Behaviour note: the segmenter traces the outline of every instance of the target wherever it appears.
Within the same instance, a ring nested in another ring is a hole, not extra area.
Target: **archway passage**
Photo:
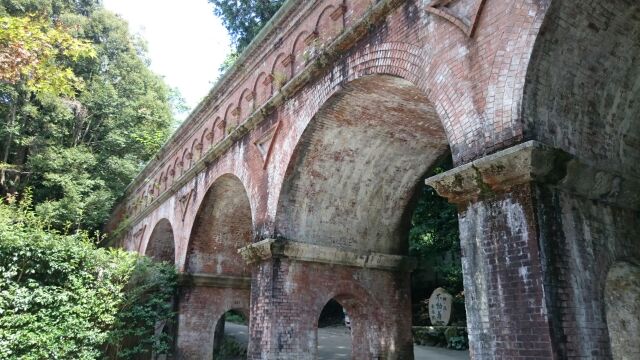
[[[640,267],[626,262],[618,262],[611,267],[607,277],[605,291],[605,300],[607,323],[608,330],[611,343],[612,355],[614,360],[630,359],[640,359]]]
[[[213,343],[213,359],[236,360],[247,359],[247,354],[248,340],[249,336],[247,311],[233,309],[226,312],[218,319],[215,327]]]
[[[341,359],[352,359],[352,341],[351,326],[352,328],[351,318],[341,304],[334,299],[330,299],[322,310],[318,319],[317,338],[317,348],[318,360]]]
[[[202,273],[224,275],[246,276],[250,274],[248,268],[237,252],[238,249],[251,243],[252,237],[252,221],[250,204],[247,194],[241,181],[233,175],[227,174],[215,180],[202,201],[195,220],[191,234],[187,256],[186,271],[190,273]]]
[[[170,222],[166,219],[161,219],[156,225],[150,237],[145,251],[145,255],[157,261],[164,261],[173,264],[175,261],[175,247],[173,230]]]
[[[279,304],[275,312],[297,319],[309,319],[302,311],[311,305],[320,306],[317,315],[326,302],[318,305],[314,294],[339,294],[333,298],[344,306],[352,322],[352,359],[384,358],[393,359],[413,359],[413,346],[411,332],[410,266],[404,266],[408,249],[407,242],[414,192],[428,170],[449,152],[445,132],[433,105],[418,87],[405,79],[389,75],[368,75],[344,84],[341,89],[325,102],[305,128],[295,148],[284,178],[277,209],[275,231],[277,237],[309,250],[303,261],[287,258],[273,262],[273,267],[261,264],[262,270],[279,273],[270,276],[275,279],[287,278],[286,293],[278,294],[282,299],[271,300]],[[308,344],[316,344],[316,339],[305,337],[315,333],[304,320],[292,325],[301,336],[291,339],[277,334],[286,334],[288,328],[281,323],[271,324],[274,334],[270,351],[284,358],[317,351]],[[366,265],[334,262],[332,257],[314,259],[317,250],[329,254],[341,254],[342,259],[367,258]],[[340,297],[341,294],[353,294],[354,289],[360,289],[357,297]],[[254,311],[252,319],[266,316]],[[310,282],[314,284],[314,290],[307,289]],[[281,315],[271,315],[275,320]]]
[[[433,106],[420,89],[404,79],[386,75],[371,75],[356,80],[348,84],[328,101],[305,129],[289,165],[281,193],[277,219],[277,232],[285,238],[344,249],[366,252],[371,251],[390,254],[407,254],[406,236],[409,214],[408,205],[416,185],[430,166],[447,151],[447,142],[444,130]]]

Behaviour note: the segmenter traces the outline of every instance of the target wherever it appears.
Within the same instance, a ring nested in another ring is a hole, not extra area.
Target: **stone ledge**
[[[452,203],[461,204],[509,191],[513,186],[532,182],[540,183],[592,200],[598,200],[624,208],[635,210],[640,209],[640,181],[636,179],[626,178],[621,175],[585,164],[566,152],[535,141],[528,141],[429,178],[425,182]]]
[[[416,263],[415,259],[404,256],[375,253],[363,254],[335,248],[287,240],[273,239],[266,239],[259,242],[249,245],[238,250],[238,252],[243,258],[249,264],[277,257],[282,257],[300,261],[375,269],[404,272],[410,272],[415,269]]]
[[[251,285],[251,278],[249,277],[227,276],[202,273],[180,273],[178,276],[178,282],[181,287],[208,287],[223,288],[246,289],[250,289]]]

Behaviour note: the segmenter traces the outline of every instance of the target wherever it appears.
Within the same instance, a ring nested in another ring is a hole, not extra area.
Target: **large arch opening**
[[[288,166],[280,196],[275,229],[276,236],[286,239],[365,255],[373,253],[392,256],[409,254],[409,238],[414,210],[421,196],[425,176],[444,162],[451,162],[446,134],[433,105],[419,88],[405,79],[388,75],[369,75],[346,84],[322,106],[303,132]],[[342,269],[329,269],[326,274],[342,281],[352,281],[370,292],[376,300],[360,307],[367,307],[374,303],[380,304],[380,308],[362,308],[360,312],[374,314],[380,318],[377,327],[370,324],[358,328],[347,304],[336,298],[346,309],[352,324],[353,352],[356,359],[374,356],[409,357],[407,351],[412,351],[411,332],[411,303],[409,273],[361,270],[344,270],[349,276],[343,276]],[[326,293],[335,293],[332,283],[316,284],[326,290]],[[372,338],[377,339],[375,344],[361,343]]]
[[[250,298],[250,269],[238,253],[238,249],[250,244],[252,240],[252,216],[249,198],[242,181],[233,174],[225,174],[215,180],[205,194],[196,215],[190,236],[185,266],[190,282],[182,292],[180,303],[180,323],[178,346],[180,355],[185,358],[204,359],[211,359],[224,341],[225,318],[219,317],[230,309],[248,309]]]
[[[434,107],[421,90],[407,80],[389,75],[372,75],[353,81],[328,100],[304,131],[289,165],[281,193],[275,231],[286,238],[356,251],[371,251],[389,254],[407,254],[407,226],[411,211],[409,204],[416,186],[430,167],[448,151],[446,136]]]
[[[612,353],[614,360],[631,359],[636,359],[640,358],[640,267],[627,262],[618,262],[613,265],[609,271],[607,276],[605,290],[605,301],[607,324]]]
[[[145,255],[157,261],[162,261],[174,264],[175,262],[175,244],[173,230],[170,222],[166,219],[162,219],[155,226],[149,238],[147,246],[145,250]]]
[[[172,224],[166,219],[162,219],[157,222],[152,231],[143,254],[155,261],[175,265],[175,242]],[[154,342],[163,342],[167,347],[157,353],[155,350],[150,349],[149,353],[140,358],[145,358],[162,360],[171,359],[175,344],[177,325],[174,317],[167,317],[166,314],[162,314],[163,319],[155,322],[154,331]],[[173,297],[166,302],[167,309],[176,310],[176,299]],[[140,337],[131,339],[132,342],[140,344],[143,338]],[[151,349],[156,346],[148,345]]]
[[[539,219],[552,238],[542,250],[551,255],[548,261],[549,270],[545,293],[547,299],[552,332],[558,343],[556,348],[561,357],[575,357],[608,356],[615,339],[606,333],[611,324],[602,294],[609,265],[614,259],[637,258],[640,247],[637,225],[639,208],[637,198],[628,194],[637,194],[637,183],[640,178],[640,97],[640,3],[634,0],[588,1],[565,1],[555,0],[550,2],[530,59],[523,96],[523,118],[525,122],[525,138],[542,142],[570,153],[582,163],[595,167],[598,174],[580,177],[589,200],[566,191],[550,189],[539,191],[539,203],[550,208],[557,207],[557,219]],[[584,309],[592,309],[588,316],[584,316]],[[584,185],[590,181],[597,185]]]
[[[252,219],[249,198],[241,181],[235,175],[227,174],[215,180],[207,192],[197,213],[190,238],[186,262],[186,271],[190,273],[201,273],[222,275],[249,276],[250,270],[236,251],[252,242]]]
[[[548,9],[531,57],[524,90],[523,115],[525,122],[525,136],[562,149],[598,166],[639,178],[640,142],[640,87],[640,4],[633,0],[611,0],[606,2],[588,1],[562,1],[554,0]]]

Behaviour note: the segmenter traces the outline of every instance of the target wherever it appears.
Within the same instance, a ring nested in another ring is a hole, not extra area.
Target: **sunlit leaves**
[[[48,20],[39,19],[32,17],[6,17],[0,17],[0,81],[12,84],[24,81],[28,89],[36,93],[46,93],[63,95],[70,97],[74,96],[76,90],[82,88],[82,82],[65,62],[74,62],[86,57],[95,57],[96,53],[93,47],[89,42],[72,37],[61,25],[50,25]]]

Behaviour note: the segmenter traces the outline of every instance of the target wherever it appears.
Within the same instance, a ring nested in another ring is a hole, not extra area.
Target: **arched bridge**
[[[414,192],[432,166],[451,156],[455,168],[426,181],[458,208],[470,349],[472,359],[608,359],[639,355],[638,282],[632,280],[640,262],[640,214],[640,4],[633,0],[333,0],[315,1],[289,0],[163,148],[130,185],[110,224],[121,231],[121,247],[174,263],[188,280],[179,300],[177,356],[186,359],[211,359],[216,323],[222,314],[234,308],[250,316],[249,359],[313,359],[317,352],[316,323],[322,308],[332,297],[343,305],[352,318],[353,359],[413,359],[409,281],[412,262],[407,256],[407,220]]]

